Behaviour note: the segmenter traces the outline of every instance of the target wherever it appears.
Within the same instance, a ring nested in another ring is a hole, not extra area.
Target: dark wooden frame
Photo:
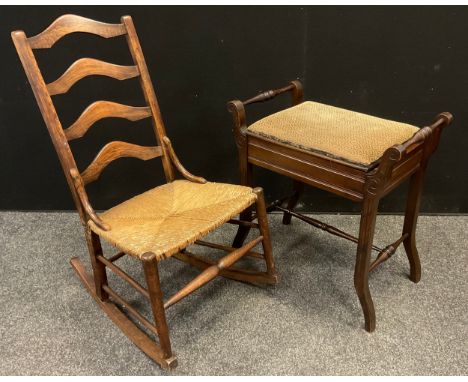
[[[258,229],[259,235],[239,249],[199,240],[194,244],[217,249],[229,253],[217,261],[208,260],[195,255],[185,249],[172,257],[199,268],[203,271],[185,286],[164,302],[158,271],[159,264],[153,252],[144,254],[141,259],[144,271],[147,287],[143,286],[114,263],[127,254],[120,252],[110,257],[104,257],[99,236],[89,229],[88,220],[92,221],[103,230],[112,229],[95,212],[86,194],[85,185],[97,179],[109,162],[122,157],[134,157],[144,160],[161,157],[166,180],[171,183],[175,178],[175,170],[191,182],[205,183],[205,179],[193,175],[184,168],[177,157],[166,133],[158,104],[138,38],[130,16],[122,16],[120,24],[106,24],[74,15],[63,15],[41,33],[28,39],[23,31],[12,32],[13,40],[56,150],[84,228],[92,267],[92,275],[88,274],[80,260],[76,257],[71,260],[72,266],[89,292],[117,326],[146,354],[164,368],[174,368],[177,363],[176,356],[172,353],[165,310],[218,276],[255,284],[275,284],[278,279],[275,270],[262,188],[252,190],[257,196],[256,204],[258,223],[232,219],[226,223]],[[121,66],[88,58],[79,59],[56,81],[46,85],[32,50],[49,48],[62,37],[73,32],[91,33],[106,38],[125,35],[135,66]],[[82,78],[91,75],[104,75],[120,80],[139,77],[146,105],[142,107],[133,107],[106,101],[98,101],[89,106],[73,125],[64,130],[55,109],[51,96],[66,93],[73,84]],[[109,117],[117,117],[132,120],[151,118],[158,146],[146,147],[123,142],[113,141],[104,146],[93,161],[83,172],[79,172],[68,142],[84,135],[95,121]],[[106,270],[112,271],[149,300],[152,309],[154,324],[145,317],[108,285]],[[254,271],[232,266],[244,256],[251,256],[265,261],[266,271]],[[251,248],[261,243],[263,247],[263,253],[253,252]],[[122,312],[122,308],[140,324],[138,325]],[[152,339],[148,334],[157,336],[158,342]]]
[[[303,89],[300,81],[294,81],[280,89],[267,91],[243,102],[238,100],[228,102],[228,110],[233,114],[235,142],[238,148],[241,184],[252,186],[252,167],[256,165],[286,176],[293,179],[293,191],[291,195],[275,201],[267,207],[267,211],[278,210],[284,212],[283,223],[289,224],[293,216],[314,226],[335,235],[357,243],[357,253],[354,277],[354,285],[361,304],[365,319],[365,329],[370,332],[374,331],[376,322],[374,306],[371,296],[368,283],[369,272],[393,255],[399,245],[403,242],[410,265],[410,279],[416,283],[420,280],[421,274],[420,260],[416,246],[416,227],[425,173],[429,158],[438,145],[442,129],[453,121],[452,115],[446,112],[439,114],[430,126],[422,128],[410,139],[402,144],[389,147],[380,159],[368,167],[362,166],[314,152],[300,149],[256,134],[247,129],[245,105],[268,101],[283,93],[290,93],[292,97],[292,104],[297,105],[303,102]],[[359,236],[355,237],[315,219],[293,211],[305,185],[316,187],[362,204]],[[382,249],[372,244],[379,200],[409,177],[411,178],[403,229],[401,237],[391,244]],[[239,227],[233,246],[238,247],[242,245],[249,230],[248,226]],[[254,216],[248,208],[241,215],[242,220],[248,221]],[[371,261],[371,250],[375,250],[379,253],[375,260]],[[287,207],[281,206],[287,201]]]

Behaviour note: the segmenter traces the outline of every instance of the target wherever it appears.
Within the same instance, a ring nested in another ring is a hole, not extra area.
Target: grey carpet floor
[[[219,278],[170,309],[168,315],[173,347],[180,364],[171,374],[179,375],[212,374],[335,375],[378,374],[417,375],[468,374],[467,313],[468,217],[420,217],[418,239],[424,274],[419,285],[407,280],[408,264],[402,249],[372,274],[370,283],[377,314],[377,330],[372,335],[363,331],[363,319],[353,285],[354,244],[314,229],[296,220],[289,227],[281,225],[279,214],[270,218],[276,263],[282,279],[278,286],[258,287]],[[77,215],[72,213],[22,213],[0,212],[0,374],[103,375],[167,375],[134,346],[110,321],[85,291],[67,262],[72,256],[79,256],[89,266],[84,240]],[[167,260],[162,265],[161,278],[167,297],[197,273],[175,260]],[[402,216],[382,216],[377,219],[376,242],[382,244],[394,240],[400,233]],[[353,233],[357,232],[358,216],[324,215],[322,219]],[[110,278],[125,297],[140,307],[146,306],[136,293],[126,293],[121,281]],[[137,278],[141,278],[140,264],[131,259],[121,259],[121,265]],[[213,241],[229,243],[235,231],[228,227],[210,236]],[[212,257],[213,251],[203,248],[201,252]]]

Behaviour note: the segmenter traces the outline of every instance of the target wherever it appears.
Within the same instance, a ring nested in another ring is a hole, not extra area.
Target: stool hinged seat
[[[300,104],[268,116],[254,123],[248,127],[248,134],[256,134],[299,148],[316,152],[364,167],[368,167],[381,158],[386,149],[394,145],[401,144],[411,138],[419,129],[414,126],[371,116],[315,102],[306,101]]]
[[[236,100],[228,102],[228,109],[233,115],[234,135],[239,154],[239,167],[242,185],[253,185],[252,174],[253,166],[259,166],[293,179],[292,194],[274,201],[267,206],[267,211],[278,210],[283,212],[283,224],[289,224],[293,216],[311,225],[358,244],[354,277],[354,285],[364,313],[366,330],[371,331],[375,330],[375,311],[368,284],[368,273],[394,254],[399,245],[404,244],[410,265],[410,279],[416,283],[420,280],[421,270],[419,257],[416,246],[416,227],[425,171],[431,154],[436,150],[442,129],[452,122],[452,115],[447,112],[439,114],[431,125],[420,129],[411,125],[375,117],[310,101],[304,102],[302,84],[297,80],[280,89],[267,91],[245,101]],[[361,204],[361,217],[359,233],[356,237],[294,210],[303,191],[305,185],[316,187]],[[379,200],[409,177],[410,185],[402,235],[391,244],[381,248],[372,243]],[[250,125],[246,121],[246,106],[267,101],[286,93],[291,93],[293,106],[266,117]],[[249,231],[249,227],[239,227],[233,246],[240,246]],[[248,208],[240,217],[247,221],[253,217],[252,213]],[[379,252],[376,259],[371,261],[371,250]]]

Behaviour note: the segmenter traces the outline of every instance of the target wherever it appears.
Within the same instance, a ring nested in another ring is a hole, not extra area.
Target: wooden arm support
[[[102,230],[107,231],[111,229],[109,225],[103,222],[95,212],[89,201],[86,193],[84,188],[84,184],[82,179],[77,169],[72,168],[74,169],[70,169],[70,174],[77,194],[81,203],[89,218]]]
[[[207,182],[204,178],[196,176],[190,173],[182,164],[178,158],[172,146],[172,144],[170,140],[167,136],[162,137],[162,141],[166,148],[168,152],[172,162],[183,177],[190,181],[203,184]]]

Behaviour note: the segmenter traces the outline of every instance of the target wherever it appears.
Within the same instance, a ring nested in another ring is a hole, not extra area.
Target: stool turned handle
[[[303,94],[302,85],[299,81],[295,80],[290,82],[290,84],[282,88],[278,89],[265,91],[247,100],[242,102],[244,106],[245,105],[256,103],[264,102],[272,99],[279,95],[289,91],[293,91],[293,104],[295,105],[302,102],[303,98]]]
[[[446,127],[447,126],[452,123],[454,117],[453,116],[450,112],[442,112],[437,115],[435,121],[431,127],[435,125],[441,121],[445,122]]]
[[[443,112],[437,115],[433,123],[429,126],[423,127],[418,131],[408,140],[400,145],[399,148],[402,153],[404,152],[408,153],[418,146],[415,145],[423,142],[430,137],[434,130],[441,127],[445,127],[452,123],[453,119],[453,115],[448,112]]]

